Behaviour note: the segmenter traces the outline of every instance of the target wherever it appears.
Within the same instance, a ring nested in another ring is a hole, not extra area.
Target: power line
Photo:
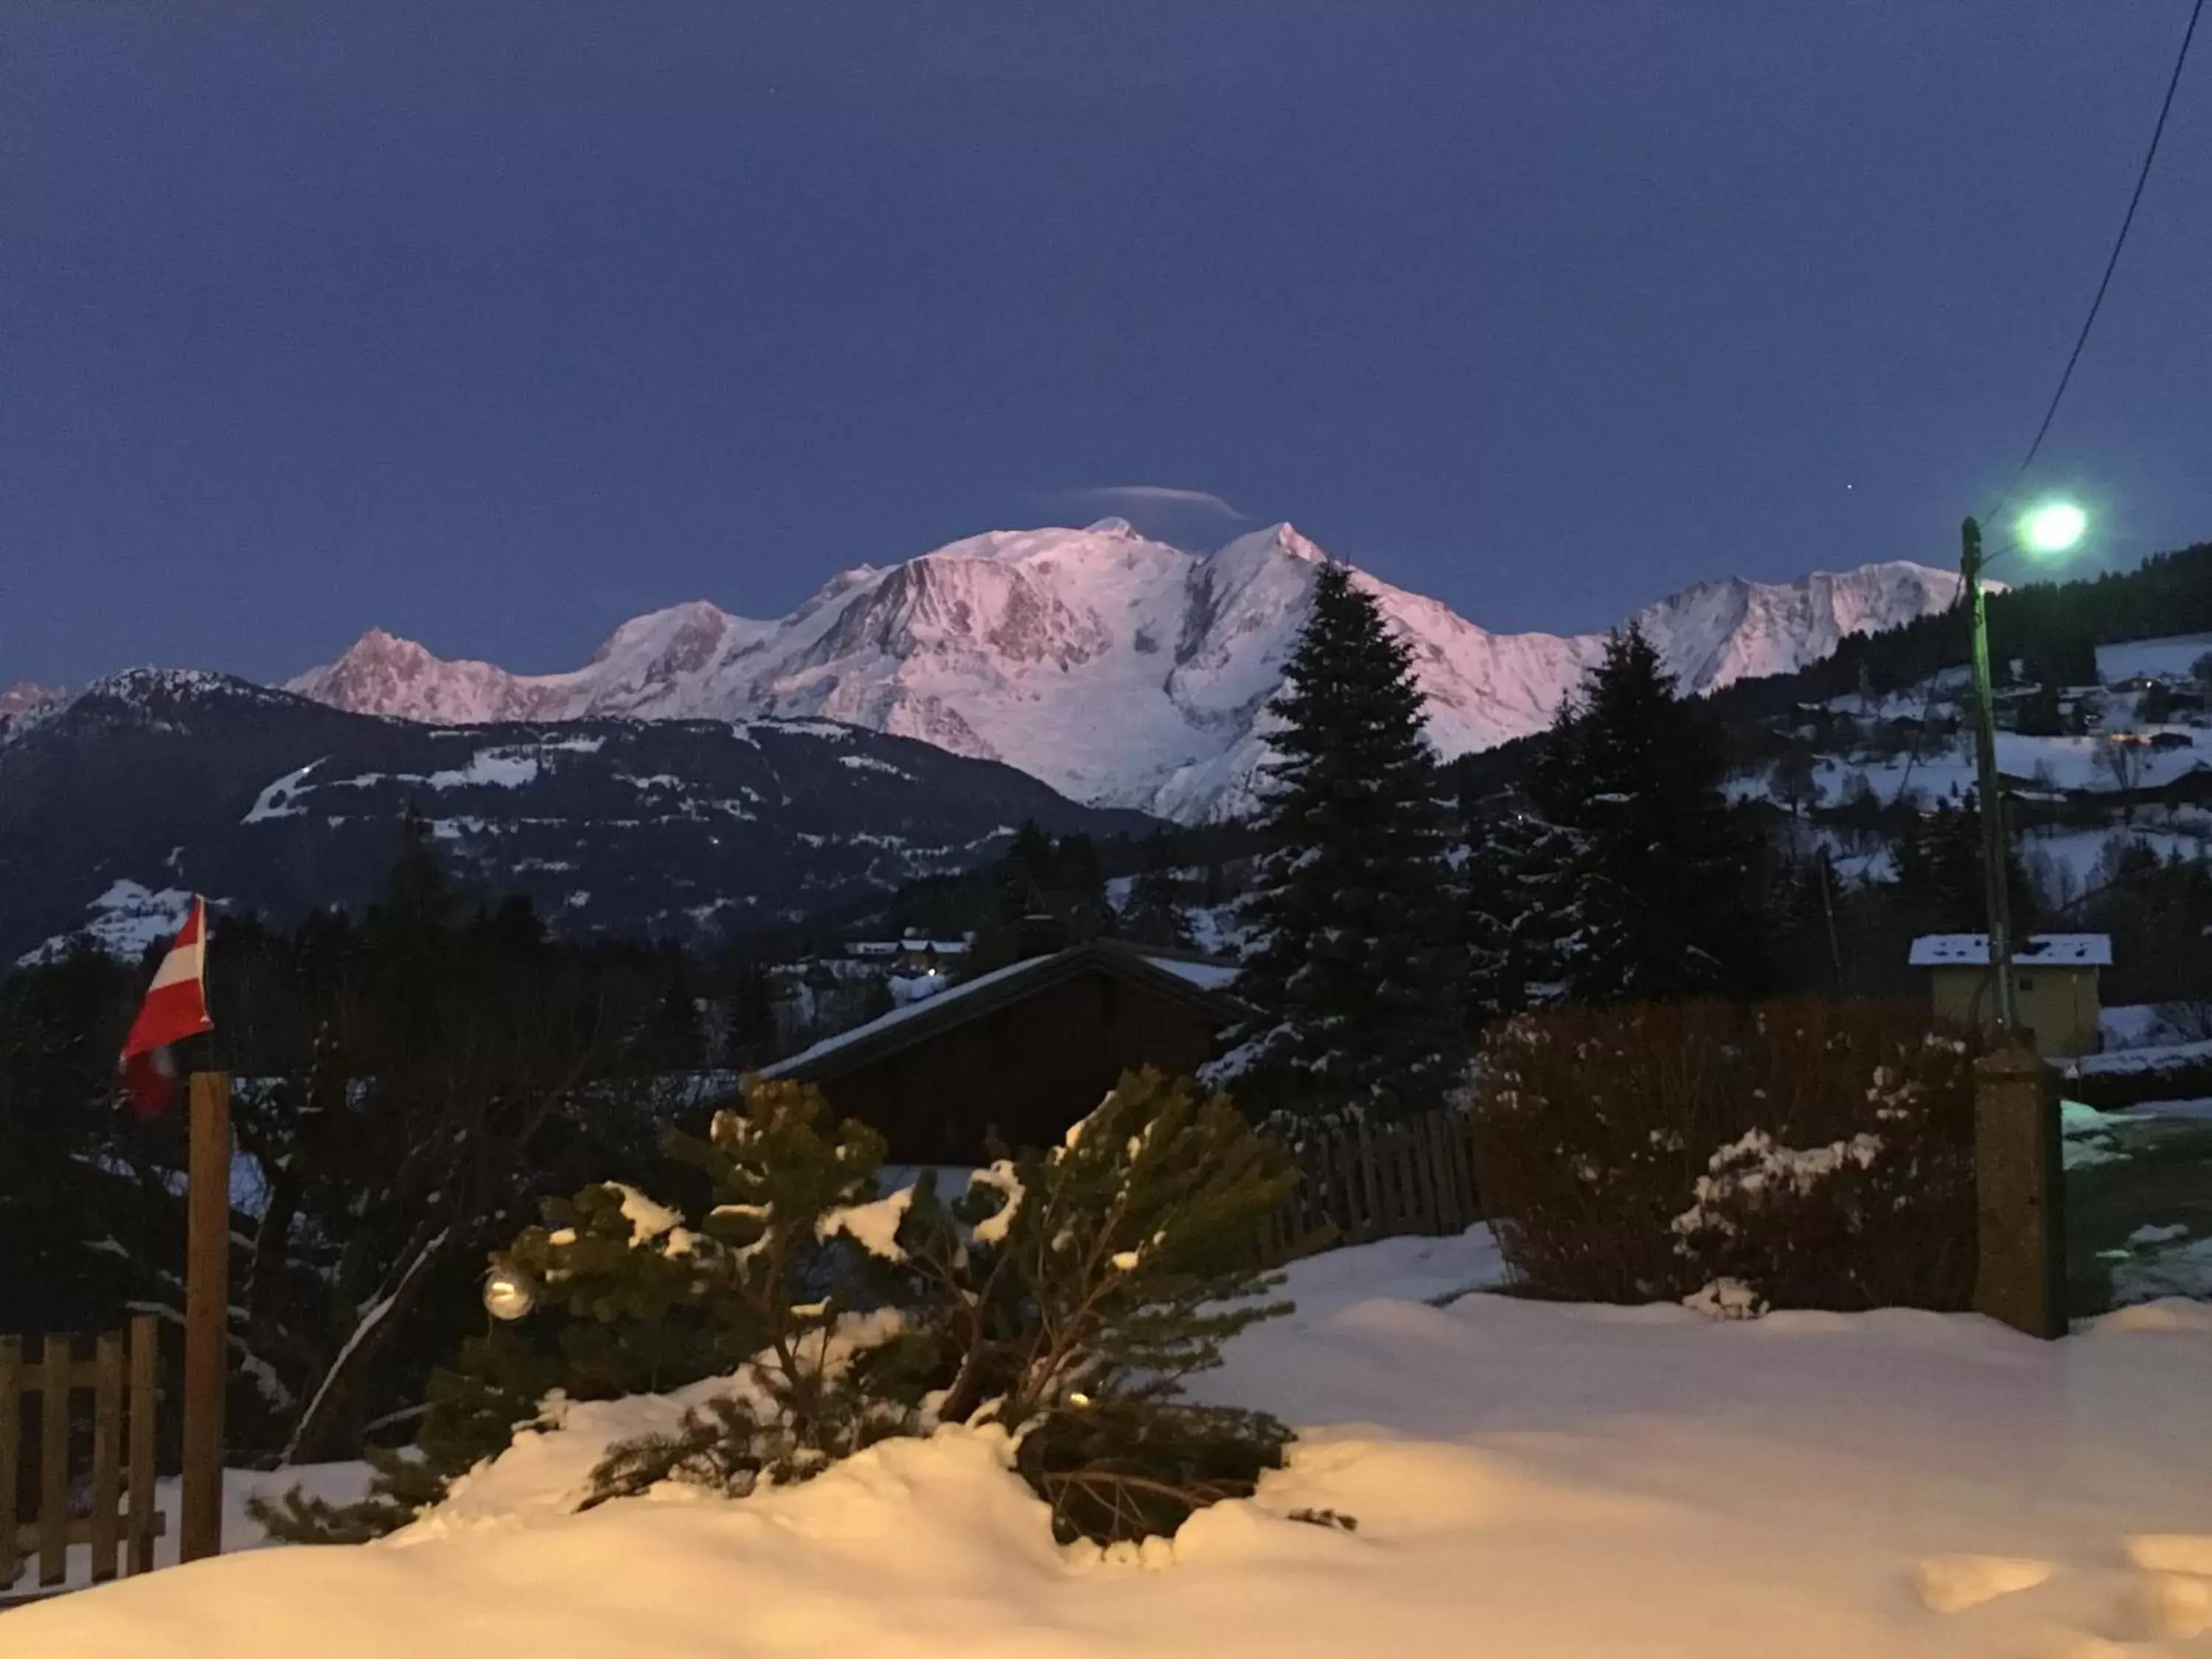
[[[2127,207],[2087,313],[2068,357],[2057,385],[2023,459],[2003,494],[1984,518],[1995,520],[2033,465],[2052,424],[2105,301],[2144,191],[2203,8],[2205,0],[2195,0]],[[1921,756],[1922,742],[1942,683],[1942,670],[1940,666],[1930,674],[1928,690],[1892,805],[1904,802]],[[1963,585],[1951,609],[1967,609],[1972,598]]]
[[[2206,0],[2195,0],[2125,212],[2085,319],[2068,357],[2054,393],[2021,463],[2002,495],[1985,518],[1994,522],[2031,468],[2052,424],[2106,296],[2145,190]],[[1902,800],[1920,757],[1920,744],[1942,680],[1940,667],[1931,677],[1920,720],[1894,799]],[[1963,586],[1953,608],[1964,609],[1972,599]]]
[[[2056,389],[2022,463],[1989,517],[1995,519],[2033,463],[2055,417],[2103,304],[2144,191],[2205,2],[2195,0],[2131,196],[2089,310],[2068,358]]]

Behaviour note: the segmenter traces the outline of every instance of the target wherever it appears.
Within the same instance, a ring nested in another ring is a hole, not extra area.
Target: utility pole
[[[1990,962],[1995,989],[1997,1024],[2008,1037],[2016,1035],[2019,1022],[2007,875],[2008,863],[2002,793],[1996,761],[1993,692],[1982,573],[1984,562],[1980,526],[1970,516],[1963,522],[1961,572],[1971,603],[1972,655],[1978,801],[1981,823]]]
[[[2067,1334],[2065,1188],[2058,1101],[2051,1070],[2031,1049],[2020,1024],[2007,874],[2008,864],[2002,791],[1996,763],[1992,680],[1982,576],[1986,562],[1978,522],[1969,517],[1963,524],[1961,571],[1970,597],[1976,752],[1991,975],[1998,1030],[1991,1051],[1976,1060],[1975,1153],[1978,1251],[1974,1309],[2034,1336],[2054,1339]],[[2077,542],[2086,520],[2078,507],[2054,502],[2026,516],[2021,544],[2031,551],[2056,554]]]

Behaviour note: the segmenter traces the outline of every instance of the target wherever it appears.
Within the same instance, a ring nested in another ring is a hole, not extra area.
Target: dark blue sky
[[[2103,263],[2185,17],[2186,3],[1350,0],[817,3],[204,3],[9,0],[0,10],[0,678],[82,679],[149,659],[277,676],[331,656],[370,623],[524,669],[572,665],[628,614],[696,596],[773,616],[844,565],[893,559],[982,528],[1098,517],[1106,485],[1206,490],[1498,627],[1589,628],[1693,579],[1954,555],[1957,518],[1989,504],[2024,450]],[[2212,53],[2198,52],[2108,307],[2038,471],[2087,492],[2108,562],[2212,533]],[[1188,507],[1158,523],[1188,541],[1220,540],[1240,523]]]

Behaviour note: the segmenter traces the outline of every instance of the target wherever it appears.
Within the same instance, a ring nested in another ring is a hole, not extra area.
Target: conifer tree
[[[1773,975],[1773,989],[1783,994],[1851,995],[1855,989],[1844,952],[1844,931],[1838,918],[1848,902],[1826,848],[1817,847],[1805,858],[1776,855],[1765,877],[1768,948]]]
[[[1515,801],[1477,827],[1465,868],[1464,926],[1468,954],[1468,1013],[1471,1034],[1558,995],[1562,972],[1561,940],[1571,933],[1577,920],[1574,882],[1577,842],[1572,831],[1540,817],[1529,803]]]
[[[1988,927],[1980,820],[1976,808],[1939,801],[1933,810],[1917,816],[1895,842],[1895,898],[1913,927],[1923,932],[1983,932]],[[2006,856],[2011,916],[2016,933],[2025,932],[2036,911],[2033,891],[2015,848]]]
[[[1674,681],[1641,630],[1632,626],[1613,635],[1583,696],[1564,708],[1535,769],[1535,794],[1547,816],[1576,832],[1574,926],[1562,940],[1566,995],[1583,1003],[1665,1000],[1704,994],[1746,995],[1762,988],[1765,970],[1755,896],[1756,844],[1747,823],[1726,803],[1720,788],[1726,763],[1716,734],[1698,710],[1678,696]]]
[[[752,1070],[775,1058],[778,1035],[775,984],[765,963],[750,960],[738,964],[727,1004],[727,1060],[736,1070]]]
[[[1087,941],[1110,932],[1115,917],[1106,898],[1103,868],[1096,846],[1086,835],[1073,834],[1055,839],[1032,820],[1024,822],[1001,861],[990,872],[992,896],[988,914],[963,964],[970,978],[1028,957]]]
[[[1262,826],[1273,842],[1244,909],[1255,931],[1237,989],[1257,1015],[1231,1035],[1231,1048],[1212,1074],[1237,1091],[1249,1108],[1310,1117],[1367,1110],[1394,1117],[1435,1107],[1464,1073],[1469,1053],[1462,1012],[1466,955],[1459,935],[1443,784],[1423,732],[1423,696],[1413,675],[1410,649],[1389,629],[1372,596],[1355,586],[1346,567],[1324,563],[1317,575],[1311,610],[1270,709],[1277,720]]]
[[[1188,1399],[1185,1380],[1220,1364],[1224,1343],[1256,1322],[1285,1311],[1253,1247],[1298,1178],[1285,1151],[1259,1135],[1228,1101],[1149,1070],[1127,1074],[1058,1145],[1000,1159],[940,1194],[935,1170],[884,1192],[880,1137],[850,1118],[836,1123],[818,1091],[791,1082],[757,1083],[699,1139],[672,1136],[671,1151],[696,1172],[691,1216],[619,1182],[587,1185],[495,1258],[540,1286],[543,1304],[526,1320],[467,1343],[457,1367],[432,1379],[418,1444],[406,1454],[370,1451],[377,1478],[367,1501],[340,1506],[299,1491],[252,1506],[271,1534],[297,1541],[358,1541],[389,1530],[441,1498],[452,1478],[506,1447],[519,1425],[539,1422],[550,1394],[582,1401],[722,1378],[670,1428],[608,1447],[582,1499],[586,1506],[676,1480],[737,1496],[804,1480],[878,1439],[959,1422],[1000,1424],[1016,1437],[1018,1472],[1050,1504],[1055,1535],[1109,1541],[1172,1531],[1198,1507],[1251,1494],[1262,1470],[1279,1466],[1290,1431],[1269,1415]]]
[[[1146,845],[1146,867],[1132,884],[1128,901],[1120,918],[1120,932],[1138,944],[1187,949],[1194,943],[1191,930],[1182,904],[1180,889],[1173,870],[1173,855],[1164,836],[1156,833]]]

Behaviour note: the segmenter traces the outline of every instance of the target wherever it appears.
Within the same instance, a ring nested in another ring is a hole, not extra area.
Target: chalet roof
[[[971,942],[967,937],[940,939],[915,934],[893,939],[868,939],[847,942],[842,948],[848,956],[858,957],[890,957],[906,954],[932,953],[940,956],[965,955],[971,948]]]
[[[1222,988],[1236,976],[1236,966],[1166,952],[1144,951],[1109,941],[1094,941],[1008,965],[890,1012],[761,1070],[761,1078],[818,1080],[849,1073],[867,1063],[1086,972],[1097,971],[1206,1010],[1227,1024],[1244,1012]]]
[[[2100,933],[2047,934],[2029,935],[2013,952],[2013,963],[2018,967],[2110,967],[2112,961],[2110,935]],[[1990,957],[1989,937],[1985,933],[1925,935],[1913,940],[1909,960],[1914,967],[1955,965],[1987,966]]]

